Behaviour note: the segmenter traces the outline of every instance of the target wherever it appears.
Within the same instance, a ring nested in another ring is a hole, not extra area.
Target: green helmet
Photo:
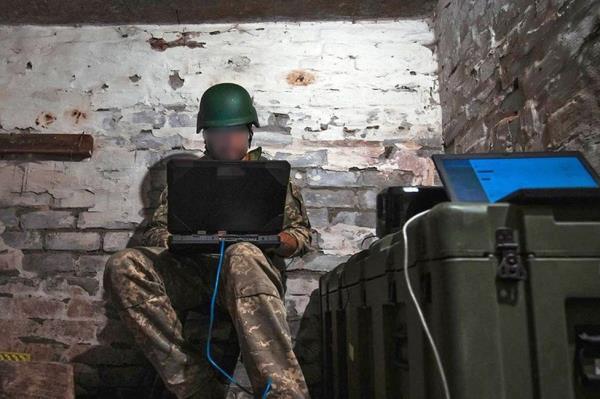
[[[197,126],[196,133],[198,133],[203,129],[207,128],[254,124],[259,128],[259,124],[256,110],[253,105],[251,96],[242,86],[232,83],[221,83],[212,86],[205,91],[201,98],[200,107],[197,118]]]

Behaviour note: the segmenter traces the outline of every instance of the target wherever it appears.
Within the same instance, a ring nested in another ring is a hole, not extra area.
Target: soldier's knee
[[[263,262],[264,255],[258,246],[248,242],[238,242],[227,247],[225,251],[225,260],[223,266],[223,274],[234,278],[238,277],[243,278],[249,274],[254,275],[261,271],[259,264]]]
[[[263,254],[259,247],[249,242],[238,242],[228,246],[225,250],[225,255],[228,256],[238,255],[245,256],[262,256]]]
[[[227,258],[223,264],[222,275],[224,282],[224,290],[225,295],[233,295],[237,298],[261,294],[266,294],[274,296],[278,296],[279,292],[274,282],[280,278],[277,271],[274,269],[259,247],[249,242],[241,242],[230,245],[227,249],[226,258]]]
[[[134,271],[136,263],[132,260],[138,257],[138,258],[143,255],[135,248],[126,248],[111,255],[107,260],[104,272],[104,286],[109,290],[114,290],[118,287],[120,282]]]

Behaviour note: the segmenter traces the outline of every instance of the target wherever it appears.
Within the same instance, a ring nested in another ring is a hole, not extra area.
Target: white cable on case
[[[402,229],[404,245],[404,275],[409,293],[418,313],[421,324],[431,346],[443,385],[445,397],[447,399],[451,398],[449,389],[444,369],[437,347],[429,329],[428,325],[421,308],[415,295],[409,278],[408,267],[409,266],[407,230],[409,224],[420,217],[428,213],[431,210],[426,210],[411,217],[404,225]]]

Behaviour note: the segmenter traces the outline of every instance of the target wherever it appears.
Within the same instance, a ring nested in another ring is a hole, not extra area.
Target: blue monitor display
[[[448,158],[441,160],[446,174],[446,185],[450,185],[457,201],[480,202],[495,202],[519,189],[558,188],[598,188],[599,184],[594,177],[578,157],[574,156],[498,157]]]

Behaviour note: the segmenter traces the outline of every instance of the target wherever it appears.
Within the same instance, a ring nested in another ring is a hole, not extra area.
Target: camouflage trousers
[[[133,334],[135,341],[155,368],[168,389],[179,398],[225,398],[227,382],[207,361],[205,355],[206,342],[193,346],[183,337],[181,311],[204,306],[208,311],[219,258],[210,255],[180,256],[160,247],[135,247],[118,251],[109,258],[104,275],[105,287],[123,322]],[[272,384],[268,398],[309,398],[307,386],[293,350],[284,301],[285,290],[282,273],[260,249],[251,243],[241,242],[226,247],[222,266],[216,307],[221,315],[215,323],[215,331],[232,324],[229,336],[213,335],[212,355],[216,362],[231,374],[240,350],[243,363],[250,379],[254,396],[260,398],[270,376]]]

